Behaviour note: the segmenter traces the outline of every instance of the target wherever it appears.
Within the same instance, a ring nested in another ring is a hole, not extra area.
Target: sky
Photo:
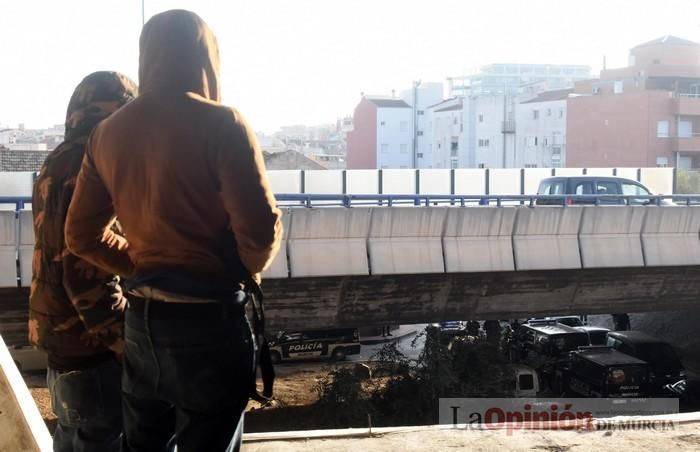
[[[283,125],[331,123],[352,113],[362,94],[388,94],[410,88],[414,80],[445,82],[445,78],[470,72],[491,63],[589,64],[597,75],[605,55],[608,68],[625,66],[630,47],[669,34],[700,42],[700,0],[641,1],[637,0],[490,0],[486,1],[464,0],[248,0],[224,1],[204,0],[144,0],[145,19],[168,9],[183,8],[197,12],[210,26],[218,37],[222,63],[222,101],[239,109],[256,129],[270,134]],[[142,23],[141,0],[0,0],[0,125],[42,128],[63,122],[67,102],[77,82],[94,70],[116,70],[136,79],[138,64],[138,39]]]

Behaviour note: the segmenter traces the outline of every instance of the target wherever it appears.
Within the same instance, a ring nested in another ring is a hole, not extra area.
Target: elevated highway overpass
[[[395,323],[422,323],[453,319],[505,319],[547,314],[584,314],[692,309],[698,306],[700,286],[700,197],[675,198],[679,205],[661,206],[664,197],[623,199],[631,204],[643,202],[647,205],[538,206],[534,196],[379,195],[316,195],[278,194],[286,229],[282,250],[265,274],[266,316],[270,329],[320,328]],[[33,241],[31,210],[0,212],[0,321],[6,341],[25,339],[26,291],[30,282]],[[30,202],[25,198],[4,199],[0,202]],[[608,200],[601,196],[592,201],[604,205]]]

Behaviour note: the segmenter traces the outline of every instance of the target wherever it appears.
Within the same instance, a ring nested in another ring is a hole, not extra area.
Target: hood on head
[[[91,74],[84,78],[75,89],[71,97],[67,110],[65,126],[65,140],[74,140],[80,137],[87,137],[97,124],[125,104],[137,96],[137,88],[134,82],[122,74],[110,71],[99,71]]]
[[[206,23],[197,14],[184,10],[170,10],[154,16],[144,25],[140,38],[139,83],[141,93],[156,91],[168,93],[177,93],[192,92],[214,101],[220,101],[219,78],[219,53],[216,38]]]

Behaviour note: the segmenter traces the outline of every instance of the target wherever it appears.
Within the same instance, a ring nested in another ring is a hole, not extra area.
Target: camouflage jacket
[[[64,241],[64,223],[82,161],[88,136],[94,126],[130,99],[135,88],[132,82],[117,73],[100,72],[90,75],[78,86],[69,106],[66,128],[66,141],[60,145],[48,156],[34,184],[32,203],[34,219],[35,243],[32,268],[33,272],[30,294],[29,339],[31,343],[48,352],[50,366],[70,370],[94,361],[95,357],[108,356],[110,351],[119,352],[123,349],[123,313],[126,301],[122,294],[118,276],[108,274],[68,252]]]

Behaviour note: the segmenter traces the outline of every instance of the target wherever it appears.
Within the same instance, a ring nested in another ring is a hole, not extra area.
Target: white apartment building
[[[483,95],[485,96],[454,97],[430,108],[433,119],[432,146],[432,163],[434,168],[457,168],[461,167],[482,168],[496,168],[513,166],[515,159],[515,119],[516,97],[499,95]]]
[[[443,84],[438,82],[416,82],[412,89],[401,91],[401,98],[408,104],[413,107],[415,129],[411,132],[415,134],[415,151],[415,168],[429,168],[433,167],[432,156],[432,131],[433,127],[432,123],[433,119],[431,116],[432,110],[430,107],[443,101],[444,88]]]
[[[353,129],[347,133],[347,169],[388,169],[413,168],[413,125],[414,109],[403,100],[394,97],[378,96],[364,96],[355,109],[353,116]]]
[[[533,99],[522,102],[517,106],[516,128],[517,152],[516,166],[525,168],[538,167],[566,167],[566,105],[567,99],[572,90],[557,90],[542,93]]]
[[[376,134],[377,152],[377,169],[404,169],[413,168],[412,140],[413,136],[413,108],[401,100],[401,104],[394,102],[385,104],[380,102],[377,106]]]

